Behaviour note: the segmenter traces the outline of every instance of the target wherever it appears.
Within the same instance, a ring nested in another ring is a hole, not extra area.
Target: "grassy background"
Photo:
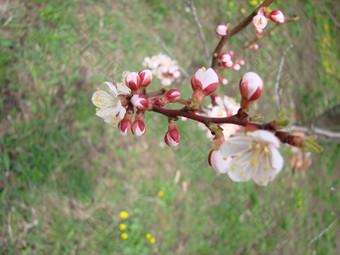
[[[1,1],[0,10],[0,113],[1,117],[0,130],[1,167],[0,172],[0,250],[2,254],[294,254],[340,254],[340,231],[338,222],[324,235],[312,244],[307,243],[331,223],[339,212],[339,165],[340,146],[336,144],[324,144],[324,154],[312,155],[313,163],[304,176],[300,173],[293,175],[288,163],[275,181],[265,188],[259,187],[252,183],[239,184],[231,182],[227,176],[217,176],[207,165],[208,142],[204,134],[194,123],[179,122],[183,140],[176,149],[164,147],[163,138],[168,123],[164,117],[147,113],[147,134],[143,137],[121,137],[118,132],[97,118],[90,99],[93,92],[104,80],[119,81],[124,70],[141,70],[144,57],[164,52],[160,42],[165,42],[180,64],[191,74],[200,67],[210,65],[204,56],[202,43],[192,32],[197,33],[197,28],[183,1],[157,1],[153,0],[133,1],[114,0],[88,1],[78,0],[60,1]],[[278,1],[271,6],[283,10],[287,16],[298,14],[300,21],[280,28],[270,37],[261,42],[258,52],[246,51],[242,56],[247,62],[239,73],[228,70],[225,74],[229,81],[228,86],[221,86],[219,93],[239,98],[236,84],[244,71],[255,70],[265,79],[265,92],[255,107],[268,119],[273,118],[277,112],[273,94],[276,77],[283,52],[293,43],[293,48],[287,53],[281,83],[283,91],[282,104],[289,111],[292,122],[307,123],[315,114],[319,114],[339,103],[340,87],[339,43],[338,30],[324,10],[320,1]],[[206,36],[209,49],[211,52],[219,39],[213,31],[218,24],[229,23],[233,26],[255,7],[248,1],[224,1],[212,0],[208,7],[205,1],[195,1],[198,14]],[[238,52],[246,42],[253,38],[254,30],[252,26],[230,40],[224,49]],[[130,214],[126,221],[128,240],[121,240],[119,213],[124,210]],[[185,98],[190,95],[189,81],[184,78],[172,87],[180,87]],[[328,8],[337,11],[336,1],[326,1]],[[145,236],[149,232],[157,239],[153,245]],[[158,89],[160,83],[155,80],[150,86],[152,90]],[[291,151],[282,145],[282,152],[288,157]],[[157,195],[160,190],[164,191],[163,197]]]

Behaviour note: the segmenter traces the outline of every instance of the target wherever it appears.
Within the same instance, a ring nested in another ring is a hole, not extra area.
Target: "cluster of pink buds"
[[[275,10],[271,12],[265,12],[263,7],[261,7],[258,11],[256,16],[253,17],[253,23],[257,31],[257,34],[261,34],[263,30],[267,25],[268,21],[267,22],[267,18],[270,18],[273,22],[280,23],[284,23],[285,21],[285,17],[281,10]]]
[[[125,82],[128,88],[129,87],[131,90],[131,92],[133,95],[138,94],[144,92],[146,88],[152,81],[153,76],[150,70],[146,69],[139,72],[140,73],[134,72],[128,73],[125,78]]]
[[[236,71],[239,71],[241,68],[245,63],[246,62],[242,59],[235,59],[235,55],[233,51],[229,51],[228,53],[226,52],[221,53],[219,56],[219,64],[220,68],[232,68]],[[229,81],[225,78],[221,76],[219,76],[219,80],[222,84],[226,85],[228,82]]]

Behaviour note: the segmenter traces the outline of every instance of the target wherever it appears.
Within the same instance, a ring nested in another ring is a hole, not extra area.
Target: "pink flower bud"
[[[168,91],[163,95],[163,100],[165,104],[178,102],[180,98],[180,92],[178,90],[172,89]]]
[[[171,147],[177,146],[179,143],[181,139],[181,137],[180,133],[177,128],[177,125],[175,123],[171,123],[168,128],[168,130],[166,134],[164,139],[166,144]]]
[[[232,60],[228,60],[228,61],[224,63],[224,67],[227,68],[231,68],[233,65],[233,61]]]
[[[130,74],[129,72],[125,78],[126,85],[133,91],[135,91],[140,87],[141,83],[141,79],[138,73],[136,72],[131,72]]]
[[[147,70],[143,70],[138,73],[139,76],[141,80],[141,84],[140,86],[145,88],[146,87],[151,83],[153,78],[152,73],[150,70],[146,69]]]
[[[285,17],[281,10],[275,10],[271,12],[269,17],[270,17],[271,20],[278,23],[284,23],[285,21]]]
[[[139,110],[144,110],[148,109],[149,105],[149,102],[145,95],[139,94],[141,95],[134,95],[131,99],[131,103]]]
[[[128,134],[131,130],[132,123],[131,122],[131,118],[129,117],[125,117],[119,122],[118,127],[119,130],[121,135],[124,136]]]
[[[210,68],[206,70],[202,68],[195,73],[191,80],[192,90],[193,88],[194,92],[198,90],[203,92],[204,96],[209,96],[215,92],[218,86],[218,76],[215,71],[211,68]]]
[[[216,33],[221,36],[225,36],[228,32],[228,27],[225,25],[219,25],[218,27],[217,25]]]
[[[239,87],[242,97],[243,98],[249,101],[253,101],[259,98],[262,92],[263,88],[263,82],[259,75],[257,73],[253,72],[248,72],[243,75],[243,76],[241,80],[240,79]]]
[[[234,51],[230,50],[232,51],[229,51],[229,55],[232,57],[234,57]]]
[[[136,117],[136,118],[132,125],[132,133],[136,136],[140,136],[145,134],[146,130],[145,124],[143,120]]]
[[[219,81],[224,85],[225,85],[229,82],[228,81],[227,79],[222,77],[223,76],[219,76]]]
[[[239,64],[235,64],[234,66],[233,64],[233,68],[235,71],[239,71],[241,67]]]
[[[240,60],[236,60],[236,63],[242,66],[246,63],[245,62],[243,59],[238,59]]]
[[[258,12],[256,16],[254,16],[252,22],[253,20],[254,27],[255,25],[256,29],[261,29],[261,30],[265,28],[267,24],[267,19],[264,14],[264,9],[265,8],[261,7]]]
[[[254,50],[258,50],[259,46],[258,44],[253,44],[249,46],[251,47],[250,48]]]
[[[259,28],[256,30],[256,34],[259,35],[263,32],[263,30]]]
[[[222,53],[221,53],[219,57],[221,60],[221,61],[225,63],[226,62],[227,62],[231,60],[231,58],[230,54],[229,54],[225,52],[224,52]]]

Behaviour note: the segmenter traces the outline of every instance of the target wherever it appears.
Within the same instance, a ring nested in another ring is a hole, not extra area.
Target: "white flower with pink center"
[[[251,179],[253,179],[258,185],[265,186],[276,177],[283,167],[284,162],[279,150],[280,142],[276,136],[268,131],[258,130],[243,136],[238,136],[232,137],[225,141],[225,143],[221,146],[220,151],[223,157],[231,157],[230,161],[227,165],[228,174],[231,179],[236,182],[245,182]]]

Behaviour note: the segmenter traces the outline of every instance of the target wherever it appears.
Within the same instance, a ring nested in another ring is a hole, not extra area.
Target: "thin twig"
[[[336,216],[336,217],[327,228],[323,230],[320,234],[309,241],[309,245],[310,244],[321,238],[325,233],[329,231],[329,230],[337,221],[340,217],[340,214]]]
[[[324,9],[326,13],[332,21],[337,28],[340,29],[340,24],[338,23],[333,15],[327,8],[324,0],[322,2],[322,4]]]
[[[173,60],[177,62],[177,65],[180,71],[184,76],[185,78],[190,79],[191,79],[191,77],[187,71],[181,66],[178,63],[178,62],[173,54],[166,45],[165,42],[158,37],[156,39],[160,44],[163,49],[168,53]]]
[[[216,47],[214,51],[213,56],[211,67],[216,71],[218,67],[218,57],[220,54],[223,47],[227,41],[229,39],[234,35],[241,31],[251,23],[253,18],[257,13],[258,9],[262,7],[267,7],[275,0],[265,0],[262,4],[255,9],[250,15],[243,20],[235,27],[225,36],[223,36]]]
[[[199,29],[199,36],[201,40],[204,47],[205,52],[206,56],[206,57],[209,61],[210,57],[209,51],[208,49],[207,42],[204,35],[201,23],[200,22],[197,15],[196,8],[194,4],[193,0],[187,0],[187,2],[191,9],[193,17]]]
[[[239,54],[243,53],[245,51],[250,48],[250,46],[263,39],[271,35],[272,35],[273,31],[275,30],[282,25],[285,24],[295,21],[296,21],[300,18],[296,16],[294,16],[289,19],[288,19],[283,23],[276,23],[275,26],[270,29],[264,33],[256,36],[255,38],[246,45],[240,50]]]
[[[286,50],[284,52],[282,56],[277,77],[276,76],[275,91],[274,89],[275,97],[276,101],[277,109],[280,110],[280,98],[282,91],[282,89],[280,89],[280,79],[282,75],[282,71],[285,60],[285,57],[286,55],[293,46],[293,44],[290,44]]]
[[[340,132],[337,132],[331,131],[316,127],[310,128],[302,126],[297,126],[293,125],[287,129],[284,130],[287,131],[300,131],[306,133],[313,133],[325,136],[329,138],[333,138],[340,139]]]

